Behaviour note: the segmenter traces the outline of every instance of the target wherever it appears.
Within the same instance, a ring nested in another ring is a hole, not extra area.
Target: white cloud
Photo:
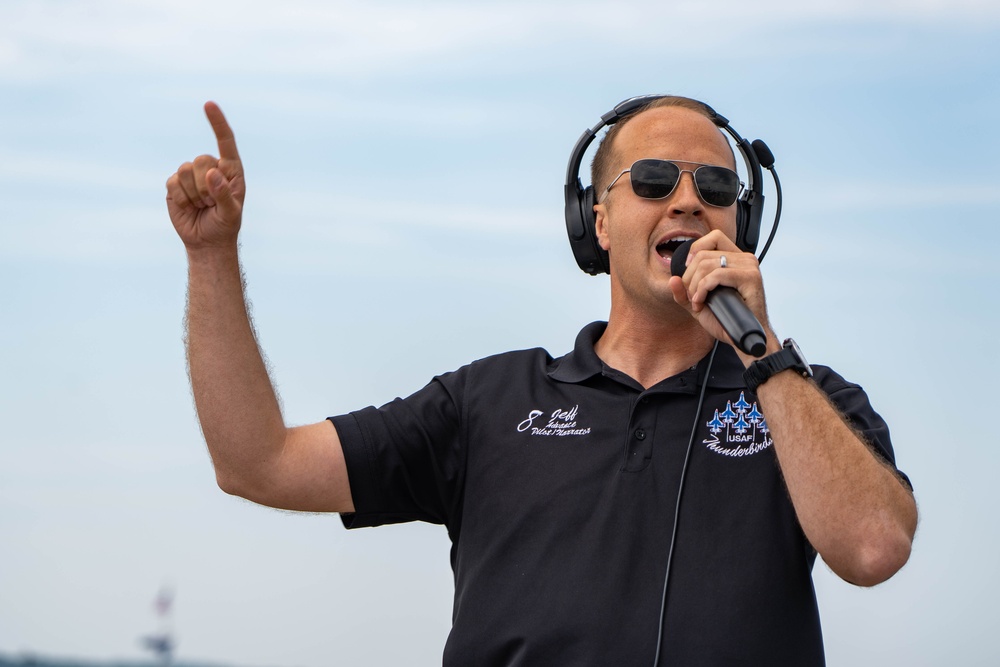
[[[254,243],[264,243],[275,252],[284,250],[322,266],[328,259],[329,248],[352,247],[363,255],[373,247],[383,252],[405,254],[416,240],[429,244],[431,235],[460,233],[469,245],[490,249],[499,238],[511,243],[543,240],[562,233],[558,212],[530,208],[497,210],[489,206],[477,207],[447,204],[441,201],[406,202],[334,195],[261,186],[253,194],[245,219]],[[161,182],[159,177],[143,184],[138,176],[122,172],[116,175],[101,167],[68,161],[61,163],[38,162],[34,165],[40,178],[49,178],[57,171],[75,185],[98,184],[98,191],[113,192],[124,184],[149,190],[141,202],[108,201],[104,207],[76,206],[74,197],[57,191],[51,200],[26,210],[7,212],[25,224],[0,226],[0,257],[68,260],[138,262],[171,259],[180,255],[180,244],[172,232],[161,192],[148,189],[149,182]],[[47,170],[45,164],[56,164]]]
[[[78,153],[57,154],[38,151],[26,152],[0,146],[0,151],[4,156],[4,160],[0,161],[0,179],[5,183],[17,183],[21,185],[31,185],[50,192],[68,186],[89,186],[115,190],[138,191],[147,190],[153,185],[157,187],[165,183],[168,175],[133,165],[124,166],[106,161],[98,161]]]
[[[847,208],[873,210],[919,208],[960,204],[964,206],[994,206],[997,195],[996,187],[988,184],[955,185],[943,184],[930,186],[907,184],[898,184],[847,183],[843,184],[828,184],[823,189],[827,194],[821,197],[831,208]]]
[[[356,3],[295,0],[284,3],[181,0],[170,3],[105,0],[83,3],[7,0],[0,12],[0,77],[12,80],[59,76],[94,70],[263,75],[285,72],[333,75],[349,80],[429,62],[447,69],[484,65],[500,66],[512,59],[530,56],[567,40],[639,49],[646,43],[673,50],[716,48],[753,35],[764,36],[763,26],[883,21],[974,27],[996,26],[1000,13],[997,3],[980,0],[880,0],[825,0],[811,4],[779,0],[755,3],[721,0],[709,12],[701,2],[639,2],[613,8],[602,3],[518,2],[459,3],[455,2],[406,3],[400,2]]]
[[[418,201],[380,200],[347,195],[285,190],[263,186],[254,194],[255,206],[262,206],[256,217],[280,214],[283,218],[297,220],[316,220],[315,224],[336,229],[339,234],[352,227],[384,228],[391,233],[400,228],[462,231],[489,237],[527,235],[534,237],[548,236],[548,231],[553,227],[551,211],[509,206],[498,208],[489,203],[479,206],[453,205],[439,198]],[[282,228],[281,233],[286,234],[292,230]]]
[[[515,41],[533,26],[499,7],[433,4],[416,7],[351,3],[293,2],[280,3],[236,2],[203,3],[187,0],[171,3],[137,3],[106,0],[88,3],[19,3],[5,6],[5,31],[0,47],[9,69],[7,77],[56,74],[98,67],[122,70],[153,65],[157,70],[199,72],[209,68],[214,72],[271,73],[283,71],[336,73],[345,77],[365,76],[374,71],[428,57],[447,58],[447,54],[466,52],[480,44]]]

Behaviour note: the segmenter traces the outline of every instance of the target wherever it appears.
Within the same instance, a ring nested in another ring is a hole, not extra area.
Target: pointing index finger
[[[205,112],[212,127],[217,140],[220,159],[226,159],[239,160],[239,156],[234,135],[219,106],[215,103],[210,101],[205,104]]]

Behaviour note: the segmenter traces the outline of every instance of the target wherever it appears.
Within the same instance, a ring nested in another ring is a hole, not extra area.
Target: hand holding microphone
[[[745,353],[760,358],[766,351],[766,338],[761,324],[747,306],[737,290],[731,287],[720,285],[707,294],[706,304],[728,335],[735,346]],[[686,260],[693,241],[686,241],[674,251],[671,260],[671,273],[675,276],[683,276],[686,268]],[[723,256],[721,266],[725,268],[725,256]]]

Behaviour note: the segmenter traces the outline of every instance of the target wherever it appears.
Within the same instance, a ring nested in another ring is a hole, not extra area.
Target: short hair
[[[591,181],[595,194],[595,200],[600,197],[607,185],[618,174],[611,173],[615,168],[614,164],[616,157],[613,144],[616,137],[624,125],[641,113],[655,108],[668,107],[677,107],[691,110],[704,116],[714,122],[715,114],[711,108],[704,103],[694,99],[681,96],[668,95],[658,98],[626,115],[610,127],[600,142],[599,146],[591,164]]]

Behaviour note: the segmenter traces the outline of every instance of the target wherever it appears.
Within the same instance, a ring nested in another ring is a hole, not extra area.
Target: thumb
[[[227,219],[238,219],[241,212],[241,208],[232,191],[232,186],[219,169],[213,168],[207,173],[207,181],[210,194],[215,202],[221,216]]]

